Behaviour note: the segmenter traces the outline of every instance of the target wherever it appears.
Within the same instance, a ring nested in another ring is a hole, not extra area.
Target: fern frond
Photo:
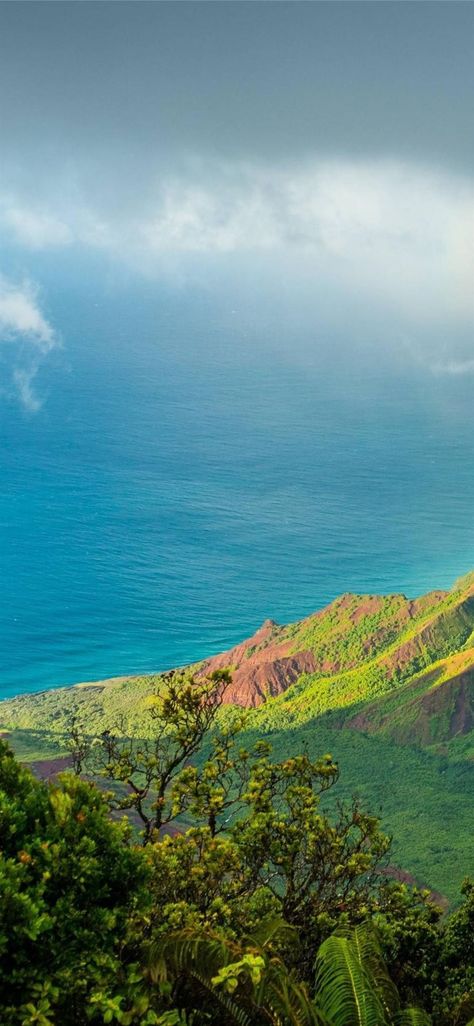
[[[414,1007],[409,1007],[402,1010],[395,1015],[393,1022],[395,1026],[431,1026],[431,1018],[426,1012],[421,1009]]]
[[[367,970],[361,961],[359,944],[355,945],[352,937],[332,935],[320,947],[316,964],[316,1001],[324,1016],[335,1026],[385,1026],[387,1019],[383,1002]]]
[[[150,947],[149,969],[152,980],[161,981],[169,976],[180,993],[183,1007],[190,1001],[197,1008],[203,1002],[225,1009],[226,1017],[222,1016],[222,1023],[246,1026],[331,1026],[320,1011],[311,1001],[305,987],[297,982],[278,958],[269,959],[262,946],[257,948],[255,935],[250,938],[253,942],[252,953],[259,951],[264,967],[257,982],[251,982],[250,978],[242,979],[232,994],[215,983],[220,970],[231,967],[249,952],[249,948],[212,934],[197,934],[192,931],[182,931],[166,936]],[[259,937],[265,945],[287,932],[281,921],[263,923]]]
[[[379,996],[384,1007],[386,1016],[390,1019],[400,1010],[400,1001],[397,989],[390,977],[384,960],[378,935],[372,924],[364,923],[353,929],[349,936],[353,943],[361,963]]]
[[[150,946],[148,958],[148,964],[151,977],[154,981],[158,980],[163,970],[163,966],[167,966],[175,972],[181,972],[191,967],[205,976],[210,977],[217,974],[219,969],[240,957],[240,948],[231,942],[213,934],[205,935],[196,933],[192,931],[183,930],[178,932],[168,934]]]
[[[173,978],[178,989],[181,980],[188,985],[194,984],[203,1001],[204,995],[227,1013],[224,1021],[235,1026],[255,1026],[255,1022],[241,1005],[228,994],[213,985],[211,981],[218,971],[237,958],[241,950],[230,941],[213,935],[201,935],[185,930],[164,937],[150,946],[148,962],[150,975],[155,982],[163,981],[169,975]]]
[[[279,960],[273,960],[269,965],[254,993],[254,1000],[257,1006],[267,1015],[274,1026],[329,1026],[310,999],[305,987],[294,979]]]
[[[298,934],[296,929],[278,917],[270,917],[262,920],[259,924],[246,939],[250,945],[255,945],[260,949],[264,950],[274,942],[291,942],[296,946],[298,943]]]

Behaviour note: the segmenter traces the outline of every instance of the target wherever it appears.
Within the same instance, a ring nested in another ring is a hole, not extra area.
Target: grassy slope
[[[41,731],[45,738],[54,741],[54,736],[59,740],[67,730],[72,718],[76,717],[77,725],[92,735],[98,735],[105,729],[116,729],[124,722],[129,733],[145,737],[152,727],[148,711],[150,702],[159,687],[160,675],[151,675],[127,679],[121,678],[91,685],[57,689],[32,695],[23,695],[0,704],[0,728]]]
[[[354,716],[344,719],[347,726],[391,738],[399,744],[420,744],[424,747],[450,754],[454,758],[474,758],[474,660],[474,646],[438,661],[400,687],[372,702],[360,703],[360,710]]]
[[[406,692],[403,686],[419,674],[438,667],[444,656],[446,672],[443,679],[448,680],[451,657],[458,653],[461,661],[469,661],[468,651],[474,627],[474,598],[471,593],[456,593],[439,602],[434,613],[432,608],[408,623],[398,636],[374,655],[355,666],[347,669],[342,658],[339,670],[329,675],[321,671],[303,675],[286,692],[257,709],[255,714],[262,729],[286,728],[301,725],[331,710],[348,711],[338,717],[339,724],[370,701],[388,695],[403,716],[403,704]],[[338,651],[338,638],[330,650],[332,659]],[[307,645],[309,641],[307,634],[304,640]]]
[[[285,728],[306,722],[332,709],[340,710],[394,691],[424,669],[468,645],[474,630],[474,582],[469,591],[457,591],[432,601],[430,596],[420,602],[409,617],[407,610],[412,604],[401,596],[388,596],[378,600],[379,608],[357,616],[375,596],[344,596],[319,614],[286,628],[281,635],[291,640],[293,650],[312,649],[322,667],[312,674],[304,674],[283,694],[255,710],[261,729]],[[125,678],[22,696],[0,703],[0,728],[40,729],[47,733],[60,734],[64,732],[73,714],[93,734],[117,724],[121,718],[131,733],[144,734],[149,727],[147,709],[150,698],[159,687],[160,675],[150,675],[133,678]]]
[[[359,795],[373,812],[381,814],[384,827],[393,837],[391,862],[411,872],[418,881],[456,901],[463,878],[474,871],[474,763],[452,763],[445,757],[411,748],[402,748],[385,739],[347,730],[339,730],[319,720],[288,731],[276,731],[270,735],[276,753],[283,755],[293,754],[303,748],[317,756],[329,751],[339,762],[342,775],[333,796],[349,798],[354,794]]]
[[[249,734],[270,734],[278,753],[290,753],[305,747],[315,755],[328,750],[340,761],[342,773],[338,794],[359,793],[374,811],[382,810],[383,824],[395,838],[393,860],[442,893],[454,899],[463,876],[474,871],[474,732],[452,736],[452,723],[459,692],[451,682],[463,674],[463,696],[474,682],[470,675],[474,665],[474,575],[467,576],[449,594],[437,593],[411,603],[399,594],[385,597],[344,595],[322,612],[278,631],[278,638],[290,641],[293,653],[309,649],[316,655],[317,671],[300,677],[285,693],[250,712],[248,723]],[[21,696],[0,705],[0,726],[11,729],[14,746],[25,760],[54,755],[73,714],[91,735],[123,722],[129,732],[143,737],[151,730],[147,711],[151,697],[159,686],[159,676],[148,676]]]

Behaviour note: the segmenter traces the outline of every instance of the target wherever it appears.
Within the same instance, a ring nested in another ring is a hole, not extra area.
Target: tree
[[[179,814],[181,806],[173,787],[180,773],[199,752],[208,736],[222,702],[230,677],[228,671],[222,669],[199,681],[184,674],[170,673],[162,676],[161,691],[151,698],[149,705],[151,736],[147,738],[127,737],[122,730],[117,733],[107,730],[100,737],[94,750],[94,762],[88,761],[90,771],[98,769],[104,776],[118,784],[120,788],[118,796],[111,796],[111,805],[117,809],[134,811],[143,827],[142,838],[145,845],[157,840],[163,827],[168,826]]]
[[[70,755],[71,762],[73,771],[76,776],[81,776],[85,770],[93,749],[93,740],[90,735],[81,729],[77,716],[72,716],[69,722],[65,743],[66,748]]]
[[[404,1004],[432,1009],[436,1026],[466,1026],[474,1011],[474,887],[467,881],[462,905],[444,921],[425,893],[380,880],[377,871],[389,845],[377,822],[354,802],[329,815],[324,806],[326,794],[337,784],[339,770],[329,754],[314,762],[305,754],[274,761],[269,743],[258,741],[247,749],[240,744],[239,717],[212,718],[212,735],[201,734],[194,761],[175,769],[164,739],[162,769],[168,773],[161,818],[179,816],[173,835],[154,832],[145,846],[136,843],[130,824],[113,822],[105,795],[95,784],[68,772],[53,782],[40,782],[17,763],[8,747],[0,742],[0,1020],[3,1026],[83,1026],[108,1022],[122,1026],[180,1026],[184,1023],[297,1026],[388,1026],[422,1022],[418,1012],[400,1013]],[[156,988],[146,967],[148,950],[161,954],[164,977]],[[178,738],[175,720],[170,729],[171,744],[180,752],[193,727]],[[203,710],[197,702],[192,715],[202,724]]]
[[[377,903],[373,910],[373,920],[377,928],[390,974],[405,1002],[422,1004],[427,1010],[432,1010],[435,993],[435,979],[441,951],[442,933],[440,926],[442,911],[433,901],[429,892],[392,881],[386,881],[377,890]]]
[[[377,904],[379,881],[376,870],[388,849],[390,841],[380,831],[378,820],[368,815],[357,803],[340,808],[334,821],[321,811],[320,798],[337,782],[339,770],[329,754],[314,762],[304,755],[273,762],[269,744],[260,741],[250,750],[223,748],[217,739],[218,752],[226,751],[224,781],[221,762],[210,757],[202,767],[186,768],[176,783],[180,796],[186,793],[186,810],[196,816],[195,825],[153,847],[151,854],[153,869],[151,886],[160,917],[154,928],[161,933],[180,927],[218,927],[239,936],[252,931],[263,917],[275,914],[297,929],[301,940],[297,960],[300,977],[308,978],[319,943],[338,925],[361,922]],[[291,961],[295,952],[288,951],[285,956]]]
[[[449,1018],[457,1025],[462,1026],[474,1017],[474,881],[466,878],[462,887],[463,901],[447,920],[441,933],[440,951],[434,976],[435,1012],[439,1018]]]
[[[389,848],[389,840],[380,831],[378,820],[365,812],[358,802],[339,808],[333,820],[320,809],[321,797],[337,783],[340,769],[329,754],[315,761],[305,754],[274,762],[270,744],[259,739],[249,749],[242,745],[243,713],[218,715],[230,676],[224,669],[203,680],[181,674],[165,675],[149,706],[150,726],[147,739],[127,738],[123,733],[103,733],[97,748],[101,772],[121,789],[111,797],[112,807],[135,812],[144,828],[142,841],[151,848],[153,901],[160,914],[153,917],[153,929],[161,933],[171,927],[195,925],[218,926],[241,933],[252,929],[261,918],[274,912],[299,929],[302,947],[299,969],[302,975],[310,971],[318,944],[338,925],[359,922],[373,905],[377,868]],[[174,823],[174,836],[163,839],[162,829]]]
[[[143,828],[143,855],[147,869],[147,893],[140,927],[131,927],[138,950],[147,938],[158,944],[181,929],[192,936],[213,933],[224,942],[240,945],[266,921],[275,917],[293,930],[273,941],[272,956],[282,961],[298,985],[309,985],[318,948],[335,931],[352,929],[369,920],[377,926],[383,953],[402,1002],[432,1008],[443,1026],[464,1026],[471,1014],[472,984],[472,952],[467,968],[462,962],[470,947],[465,937],[474,924],[474,902],[468,886],[465,904],[451,927],[440,926],[440,912],[424,892],[382,879],[379,871],[391,845],[377,821],[355,800],[345,804],[326,802],[326,796],[337,784],[340,769],[329,754],[313,761],[306,753],[275,761],[270,744],[242,733],[246,713],[220,709],[230,674],[221,671],[205,679],[173,674],[163,676],[159,694],[150,699],[150,720],[145,739],[129,738],[123,728],[105,732],[92,746],[87,765],[110,779],[115,790],[110,799],[111,808],[134,813]],[[121,1005],[97,1005],[113,1021],[134,1023],[131,992]],[[90,740],[75,735],[70,740],[80,762]]]
[[[368,914],[379,865],[389,849],[390,841],[380,830],[379,821],[365,812],[357,801],[348,806],[340,806],[334,822],[321,811],[321,796],[336,784],[340,769],[329,754],[313,762],[305,753],[274,764],[268,749],[253,770],[247,795],[248,811],[234,831],[255,886],[267,888],[279,904],[284,920],[299,929],[305,971],[309,971],[316,947],[338,924],[356,922]]]
[[[37,781],[28,770],[20,767],[5,744],[0,741],[0,1005],[2,1026],[80,1026],[94,1019],[94,1007],[98,1010],[96,1021],[103,1022],[101,1008],[128,1003],[128,1009],[146,996],[143,975],[138,964],[140,950],[138,921],[143,924],[149,904],[149,868],[140,851],[129,846],[129,826],[111,822],[104,798],[96,788],[68,773],[53,784]]]

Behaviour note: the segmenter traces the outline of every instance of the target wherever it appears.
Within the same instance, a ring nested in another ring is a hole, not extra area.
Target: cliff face
[[[408,624],[427,607],[445,598],[444,592],[411,603],[402,595],[385,596],[344,594],[324,609],[292,625],[281,626],[267,619],[254,635],[230,649],[204,662],[200,671],[202,675],[224,667],[232,669],[232,684],[226,695],[226,702],[243,706],[255,707],[285,691],[305,672],[328,676],[352,669],[372,656],[383,651],[393,640],[403,633]]]
[[[253,636],[231,649],[208,660],[203,665],[199,675],[203,675],[228,666],[232,669],[232,683],[226,693],[225,700],[227,704],[234,704],[246,707],[256,707],[270,698],[281,694],[305,672],[313,672],[316,668],[316,662],[312,652],[307,650],[291,654],[291,641],[286,636],[286,629],[279,627],[273,620],[266,620]]]

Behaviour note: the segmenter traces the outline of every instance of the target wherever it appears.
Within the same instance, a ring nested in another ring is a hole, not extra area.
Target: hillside
[[[279,752],[293,752],[303,745],[310,751],[330,750],[341,763],[343,792],[361,794],[374,809],[381,809],[386,827],[394,833],[397,861],[422,881],[450,896],[474,865],[472,826],[474,812],[474,574],[459,580],[450,592],[436,591],[413,601],[400,594],[386,596],[345,594],[312,616],[283,627],[268,619],[250,639],[188,670],[201,675],[221,667],[232,667],[233,678],[225,701],[248,708],[248,732],[270,734]],[[0,704],[0,730],[8,731],[21,757],[29,760],[58,754],[72,716],[90,735],[115,726],[142,737],[150,731],[149,705],[160,684],[160,673],[143,677],[122,678],[17,697]]]
[[[255,722],[269,730],[308,721],[330,712],[338,714],[338,725],[395,738],[400,743],[419,745],[445,744],[470,733],[472,726],[472,684],[474,669],[474,574],[460,580],[449,593],[437,591],[412,601],[400,594],[384,596],[345,594],[320,611],[295,623],[283,627],[268,619],[252,636],[233,648],[187,669],[201,676],[223,667],[231,667],[233,679],[224,701],[255,710]],[[147,702],[159,686],[160,673],[137,677],[124,677],[20,696],[0,703],[0,728],[5,729],[41,730],[60,736],[72,715],[94,733],[111,726],[111,720],[120,717],[130,731],[139,733],[147,728]]]

